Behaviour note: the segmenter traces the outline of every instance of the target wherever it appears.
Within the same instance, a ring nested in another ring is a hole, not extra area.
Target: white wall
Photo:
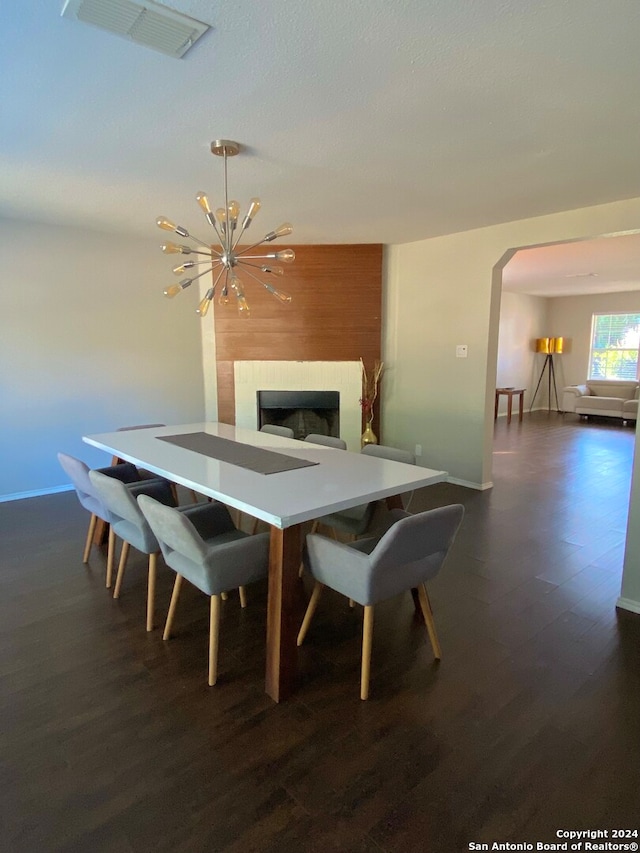
[[[494,393],[496,376],[501,274],[494,274],[494,267],[507,262],[514,249],[556,242],[640,230],[640,198],[488,227],[390,248],[387,254],[386,310],[390,311],[383,344],[388,370],[385,374],[381,410],[385,441],[411,450],[419,442],[424,448],[423,464],[447,469],[455,479],[481,487],[490,484]],[[455,344],[468,344],[468,359],[455,357]]]
[[[527,389],[524,396],[525,408],[529,408],[544,362],[534,352],[535,338],[548,336],[548,305],[551,300],[545,298],[503,291],[501,297],[497,362],[496,387],[514,387]],[[546,375],[536,395],[535,402],[536,408],[547,407],[547,386]],[[505,413],[507,408],[507,398],[502,396],[499,402],[499,415]]]
[[[2,437],[0,444],[0,499],[55,490],[68,482],[55,457],[59,449],[84,458],[91,466],[108,464],[105,454],[82,443],[82,434],[111,430],[123,425],[152,422],[178,423],[201,420],[204,415],[200,319],[194,313],[199,294],[187,291],[174,300],[163,299],[162,290],[172,279],[170,260],[159,251],[160,238],[146,240],[6,219],[0,220],[0,254],[3,280],[0,292],[0,398]]]
[[[587,377],[589,359],[592,318],[594,313],[640,312],[640,291],[585,295],[572,297],[557,297],[550,299],[550,335],[563,335],[568,345],[564,354],[556,359],[556,364],[561,366],[565,385],[584,383]]]
[[[507,262],[514,249],[578,239],[640,231],[640,198],[513,222],[389,248],[388,255],[385,303],[389,321],[385,325],[384,356],[388,369],[382,389],[381,410],[385,443],[412,449],[417,442],[424,447],[423,463],[448,470],[455,480],[482,487],[490,486],[494,395],[497,355],[501,275],[493,268]],[[640,589],[640,540],[629,537],[625,565],[625,588]],[[633,518],[640,516],[640,482],[636,477],[632,495],[631,513]],[[455,345],[464,343],[470,348],[468,359],[455,358]]]
[[[640,462],[639,441],[640,427],[637,427],[636,436],[636,448],[631,488],[631,499],[627,530],[627,536],[624,569],[621,593],[618,603],[627,609],[640,613]]]

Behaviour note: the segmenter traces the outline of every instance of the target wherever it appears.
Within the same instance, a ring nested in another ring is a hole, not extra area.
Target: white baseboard
[[[70,484],[65,485],[36,490],[22,492],[4,495],[0,495],[0,503],[53,494],[70,491],[71,491],[75,488]]]
[[[447,482],[452,484],[457,485],[476,490],[485,490],[493,488],[493,482],[490,481],[486,483],[476,483],[457,478],[452,477],[448,477]]]
[[[640,602],[630,599],[622,597],[618,597],[616,604],[616,607],[620,608],[636,613],[640,614]]]

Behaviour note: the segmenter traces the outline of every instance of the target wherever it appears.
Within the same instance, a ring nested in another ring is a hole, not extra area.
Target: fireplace
[[[268,424],[288,427],[294,430],[294,438],[302,440],[309,434],[317,434],[340,437],[340,393],[336,391],[313,391],[305,390],[297,391],[259,390],[257,396],[258,428]]]
[[[234,372],[235,422],[237,427],[255,430],[261,426],[258,397],[258,391],[293,391],[297,394],[304,392],[328,391],[335,394],[335,408],[339,410],[339,418],[327,427],[327,431],[345,440],[350,451],[359,452],[362,429],[362,418],[359,400],[362,394],[361,385],[361,366],[359,361],[351,362],[246,361],[236,361]],[[305,431],[309,432],[322,433],[322,423]],[[328,412],[313,407],[311,411],[320,411],[324,419]],[[306,430],[293,428],[298,434]]]

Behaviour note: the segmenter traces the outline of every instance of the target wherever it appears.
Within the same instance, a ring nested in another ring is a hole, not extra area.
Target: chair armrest
[[[118,480],[126,484],[137,482],[140,480],[138,469],[131,463],[123,462],[116,465],[95,469],[100,473]]]
[[[305,558],[312,575],[319,582],[327,585],[342,594],[360,603],[367,603],[370,577],[369,567],[370,563],[368,554],[362,552],[356,547],[316,534],[307,535]]]
[[[134,499],[141,495],[146,495],[153,498],[166,506],[175,507],[175,501],[170,482],[163,478],[155,478],[157,479],[142,480],[138,482],[128,485],[127,488]]]
[[[226,506],[218,501],[185,506],[177,508],[179,512],[186,516],[194,526],[202,539],[207,540],[235,529],[232,519]]]

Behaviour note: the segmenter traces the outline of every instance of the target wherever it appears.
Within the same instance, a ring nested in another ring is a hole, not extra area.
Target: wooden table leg
[[[512,411],[512,406],[513,394],[507,394],[508,400],[507,421],[507,425],[511,423]]]
[[[268,603],[267,611],[266,670],[265,688],[268,695],[277,702],[284,700],[295,691],[297,679],[297,649],[296,640],[303,613],[303,605],[298,573],[301,557],[301,525],[296,525],[285,529],[271,528]]]
[[[494,420],[496,420],[498,415],[499,399],[499,394],[496,390],[495,397],[494,416]]]
[[[523,420],[524,398],[524,391],[521,391],[519,395],[519,421],[522,422]]]

